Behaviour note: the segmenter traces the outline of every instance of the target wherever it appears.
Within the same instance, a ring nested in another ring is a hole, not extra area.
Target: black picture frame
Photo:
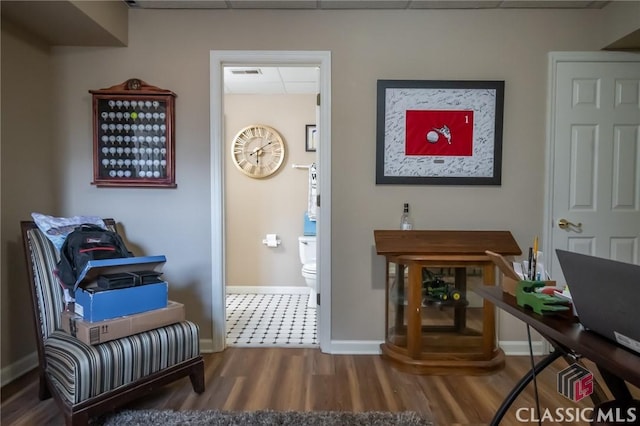
[[[305,127],[305,152],[316,152],[318,137],[317,128],[315,124],[307,124]]]
[[[501,185],[503,118],[505,81],[403,80],[377,80],[376,184],[461,185]]]

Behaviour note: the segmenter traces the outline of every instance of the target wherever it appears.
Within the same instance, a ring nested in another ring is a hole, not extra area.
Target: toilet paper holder
[[[271,248],[279,246],[281,244],[281,240],[277,237],[277,234],[267,234],[265,239],[262,241],[264,245]]]

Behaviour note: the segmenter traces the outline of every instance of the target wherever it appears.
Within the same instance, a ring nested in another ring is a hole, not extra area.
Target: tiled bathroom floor
[[[226,327],[227,333],[226,342],[228,346],[261,347],[318,347],[317,334],[316,309],[307,307],[308,299],[308,294],[226,294]]]

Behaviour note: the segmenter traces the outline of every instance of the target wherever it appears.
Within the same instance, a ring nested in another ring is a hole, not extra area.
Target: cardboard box
[[[70,311],[64,311],[61,315],[61,325],[64,331],[70,334],[85,343],[93,345],[139,333],[185,320],[184,305],[180,303],[169,301],[166,308],[157,309],[142,313],[123,317],[96,322],[92,322],[84,321],[82,317]]]
[[[167,307],[168,299],[168,286],[167,282],[149,284],[119,289],[104,290],[93,288],[78,288],[75,293],[75,313],[83,317],[84,321],[95,322]]]

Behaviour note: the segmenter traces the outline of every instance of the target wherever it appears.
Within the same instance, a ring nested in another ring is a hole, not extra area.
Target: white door
[[[640,265],[640,55],[612,52],[588,53],[551,53],[550,58],[550,114],[549,118],[547,204],[545,226],[546,241],[545,252],[552,254],[551,272],[554,279],[564,282],[555,252],[556,248],[633,263]]]

